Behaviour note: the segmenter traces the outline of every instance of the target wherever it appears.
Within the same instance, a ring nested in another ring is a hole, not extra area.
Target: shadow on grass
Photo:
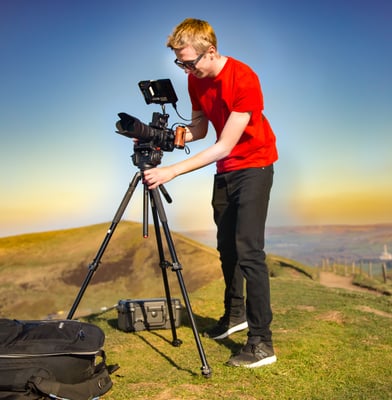
[[[177,336],[177,328],[175,328],[171,340],[159,333],[161,329],[150,329],[148,330],[151,335],[152,340],[150,340],[145,336],[140,335],[138,330],[127,332],[137,337],[152,349],[161,357],[165,359],[174,367],[179,370],[187,372],[193,376],[197,376],[198,374],[188,369],[184,369],[166,354],[164,353],[153,344],[154,338],[158,338],[163,341],[175,347],[180,347],[182,342],[180,337]],[[203,336],[203,332],[208,328],[216,324],[218,321],[212,318],[198,315],[193,313],[194,320],[197,332],[201,340],[215,340],[213,339],[209,339]],[[227,348],[234,354],[238,353],[243,346],[243,343],[236,342],[228,337],[224,339],[214,341],[218,344]],[[188,328],[192,330],[192,325],[187,311],[185,307],[181,308],[180,326]],[[93,314],[84,318],[84,319],[93,324],[97,322],[97,320],[105,321],[104,315],[108,311],[106,310],[101,313]],[[107,318],[106,322],[111,328],[123,331],[118,327],[118,318]],[[195,347],[198,347],[197,343],[195,338]],[[208,354],[205,354],[206,359],[208,360]]]
[[[172,340],[171,340],[159,333],[160,329],[149,329],[148,331],[151,336],[152,340],[150,340],[145,336],[138,334],[142,331],[133,331],[127,332],[137,337],[157,353],[160,357],[164,359],[170,364],[178,370],[186,372],[193,376],[198,376],[198,374],[193,371],[189,369],[184,368],[179,365],[172,359],[166,354],[159,349],[153,344],[154,338],[158,338],[162,341],[166,342],[174,347],[181,347],[182,341],[177,335],[177,328],[174,328],[174,332],[172,332]],[[108,319],[107,321],[108,325],[115,329],[119,330],[118,323],[118,319]],[[183,326],[189,326],[191,329],[191,324],[180,324]],[[197,348],[197,344],[195,340],[195,345]],[[188,319],[185,320],[188,321]],[[203,370],[203,364],[202,367]]]
[[[199,332],[200,336],[203,336],[203,332],[209,328],[217,324],[218,320],[213,318],[198,315],[194,313],[195,322]],[[243,346],[243,342],[239,343],[229,338],[219,340],[215,340],[215,342],[227,348],[234,354],[238,353]],[[185,309],[183,309],[182,320],[182,326],[192,328],[189,318]],[[213,340],[215,339],[205,338],[207,340]]]
[[[183,368],[180,366],[169,357],[156,347],[152,344],[152,342],[148,340],[144,337],[135,333],[135,335],[152,349],[160,356],[165,359],[170,364],[178,370],[180,370],[188,373],[193,376],[197,376],[197,375],[194,371],[187,369]],[[171,344],[173,343],[169,341],[169,340],[161,335],[155,331],[151,331],[150,333],[155,336]]]

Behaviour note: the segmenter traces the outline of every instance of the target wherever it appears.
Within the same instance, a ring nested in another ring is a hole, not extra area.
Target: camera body
[[[173,151],[174,147],[174,135],[172,130],[167,128],[169,115],[156,112],[153,112],[152,121],[146,131],[142,130],[143,133],[147,133],[148,138],[140,139],[134,144],[134,153],[132,156],[132,160],[134,164],[144,169],[151,166],[153,167],[159,165],[163,156],[163,151]]]
[[[152,121],[149,125],[150,129],[150,134],[154,145],[160,148],[164,151],[168,151],[170,152],[174,150],[175,146],[176,132],[169,128],[168,127],[168,122],[169,114],[163,114],[158,112],[154,112],[152,116]]]

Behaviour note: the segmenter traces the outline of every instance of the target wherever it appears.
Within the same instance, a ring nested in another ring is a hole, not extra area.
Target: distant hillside
[[[88,266],[92,263],[103,240],[110,224],[99,224],[81,228],[0,238],[0,317],[15,318],[42,318],[48,315],[62,311],[67,315],[88,272]],[[118,226],[101,260],[101,264],[95,273],[79,306],[77,312],[84,314],[117,304],[118,300],[126,298],[165,297],[154,230],[151,226],[149,239],[142,238],[142,224],[122,221]],[[188,292],[194,291],[209,282],[221,278],[218,256],[215,250],[176,233],[172,233],[178,258],[183,268],[182,272]],[[169,267],[168,274],[173,296],[180,296],[180,291],[176,275]],[[170,254],[166,252],[166,260],[171,262]]]
[[[322,266],[322,259],[329,259],[343,264],[355,262],[365,259],[375,259],[379,257],[385,244],[392,253],[392,224],[377,224],[373,225],[330,225],[314,226],[268,227],[266,231],[266,253],[277,254],[313,266]],[[188,231],[182,233],[186,236],[212,247],[216,246],[215,231]]]
[[[292,257],[299,261],[317,266],[322,264],[322,259],[327,259],[343,264],[357,263],[365,259],[377,259],[383,251],[383,247],[386,243],[392,250],[392,224],[376,224],[374,225],[335,225],[271,228],[268,229],[268,245],[271,252],[277,252],[288,257]]]

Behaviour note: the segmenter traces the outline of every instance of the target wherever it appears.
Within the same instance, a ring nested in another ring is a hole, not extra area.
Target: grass
[[[353,279],[353,283],[359,286],[373,290],[383,294],[391,296],[392,294],[392,283],[391,285],[392,277],[392,271],[387,274],[388,277],[387,282],[385,282],[379,278],[371,278],[366,275],[362,274],[358,274],[354,275]]]
[[[392,296],[325,288],[318,283],[318,269],[306,267],[294,261],[275,256],[269,257],[271,280],[271,294],[274,317],[272,325],[274,344],[278,359],[277,363],[258,369],[229,368],[224,364],[232,353],[238,351],[246,340],[246,332],[239,332],[222,341],[214,341],[202,337],[201,341],[212,373],[211,379],[203,377],[200,370],[202,364],[186,314],[176,334],[184,343],[179,347],[172,346],[171,330],[142,331],[137,333],[124,333],[117,328],[117,310],[112,308],[105,312],[98,312],[102,306],[113,306],[119,299],[143,297],[148,298],[162,296],[162,282],[157,260],[154,240],[142,240],[140,224],[122,223],[118,228],[99,268],[89,286],[78,309],[81,314],[76,316],[101,327],[106,335],[105,350],[109,364],[119,364],[120,369],[112,375],[113,388],[104,396],[105,400],[149,399],[154,400],[204,399],[255,400],[362,400],[376,400],[392,399]],[[51,313],[59,318],[67,316],[58,312],[69,309],[87,272],[87,268],[101,243],[108,225],[101,224],[85,228],[20,236],[0,239],[0,318],[39,319]],[[200,333],[218,319],[222,312],[223,285],[217,254],[211,249],[177,235],[173,235],[183,268],[183,275]],[[168,271],[173,297],[181,297],[175,275]]]
[[[373,400],[391,399],[392,387],[392,360],[391,299],[387,297],[325,288],[299,274],[294,274],[286,269],[277,277],[271,279],[272,300],[274,312],[273,333],[278,362],[269,366],[252,370],[226,367],[225,363],[232,353],[238,351],[246,338],[246,332],[237,333],[222,342],[201,338],[208,362],[212,370],[212,377],[208,379],[200,374],[201,363],[191,329],[186,322],[177,330],[178,336],[184,343],[179,347],[171,346],[171,330],[144,331],[133,333],[120,332],[116,327],[117,315],[115,310],[92,316],[87,320],[100,326],[106,333],[106,349],[109,363],[118,363],[120,368],[113,377],[114,387],[104,398],[116,400],[129,399],[205,399],[256,400],[315,399],[325,400],[332,399],[360,399]],[[217,280],[191,294],[192,307],[200,331],[217,319],[221,312],[220,298],[223,291],[223,281]]]

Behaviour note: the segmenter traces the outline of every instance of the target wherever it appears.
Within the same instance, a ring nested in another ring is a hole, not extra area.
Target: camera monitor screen
[[[144,96],[145,100],[147,104],[153,103],[158,104],[164,104],[168,103],[174,106],[178,99],[170,79],[163,79],[159,80],[140,81],[138,85]]]

